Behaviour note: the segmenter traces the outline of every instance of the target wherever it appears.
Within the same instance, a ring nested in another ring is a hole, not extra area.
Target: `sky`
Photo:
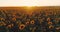
[[[60,0],[0,0],[0,7],[5,6],[60,6]]]

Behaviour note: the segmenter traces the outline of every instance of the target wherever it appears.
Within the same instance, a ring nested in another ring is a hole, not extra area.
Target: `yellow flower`
[[[17,21],[16,20],[15,16],[14,18],[12,18],[13,21]]]
[[[20,24],[19,27],[20,30],[22,30],[26,27],[25,26],[24,24]]]
[[[50,21],[52,19],[48,18],[47,17],[47,21]]]
[[[29,23],[34,24],[36,22],[33,20]]]
[[[12,28],[11,24],[6,27],[11,28]]]
[[[11,23],[12,24],[10,24],[6,27],[11,28],[15,25]]]
[[[48,24],[54,24],[52,22],[48,22]]]
[[[58,30],[60,30],[60,27],[55,28]]]
[[[4,18],[0,18],[0,20],[4,20],[5,22],[5,19]]]
[[[50,25],[49,28],[50,29],[54,28],[54,26]]]
[[[30,24],[28,20],[25,24],[28,25]]]

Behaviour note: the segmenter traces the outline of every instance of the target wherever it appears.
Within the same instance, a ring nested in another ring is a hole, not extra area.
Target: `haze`
[[[0,0],[0,7],[7,6],[60,6],[60,0]]]

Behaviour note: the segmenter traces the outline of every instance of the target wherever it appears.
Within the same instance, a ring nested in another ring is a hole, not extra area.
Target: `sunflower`
[[[13,21],[17,21],[16,20],[15,16],[14,18],[12,18]]]
[[[56,27],[56,30],[60,30],[60,27]]]
[[[33,20],[29,23],[34,24],[36,22]]]
[[[28,20],[25,24],[28,25],[30,24]]]
[[[47,18],[47,21],[51,21],[51,19],[49,18]]]
[[[50,25],[49,28],[50,29],[54,28],[54,26],[52,25]]]
[[[22,30],[26,27],[25,26],[24,24],[20,24],[19,27],[20,30]]]
[[[10,24],[6,27],[11,28],[12,28],[11,24]]]
[[[4,20],[5,22],[5,19],[4,18],[0,18],[0,20]]]
[[[52,26],[53,23],[52,22],[48,22],[49,26],[51,24]]]

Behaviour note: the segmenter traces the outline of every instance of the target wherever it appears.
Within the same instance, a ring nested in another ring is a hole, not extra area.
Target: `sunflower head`
[[[31,23],[28,21],[24,24],[29,25]]]
[[[25,26],[24,24],[20,24],[19,27],[20,30],[22,30],[26,27]]]
[[[29,23],[34,24],[36,22],[33,20]]]

